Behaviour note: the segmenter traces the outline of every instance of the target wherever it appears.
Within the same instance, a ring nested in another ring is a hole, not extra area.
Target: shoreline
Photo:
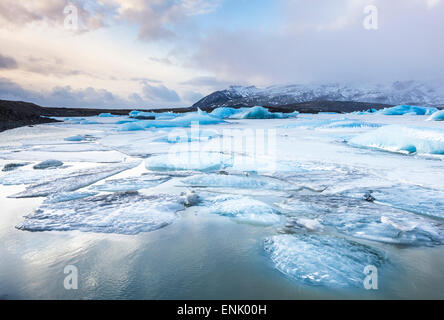
[[[49,117],[87,117],[96,116],[102,113],[109,113],[122,116],[127,115],[132,111],[137,110],[145,112],[152,112],[161,113],[165,112],[184,113],[197,111],[197,107],[193,106],[184,108],[173,108],[151,109],[138,108],[128,109],[106,109],[84,108],[58,108],[44,107],[28,102],[18,101],[0,100],[0,132],[19,127],[56,122],[62,122]],[[273,112],[291,113],[295,111],[302,113],[311,113],[315,114],[323,112],[346,113],[371,109],[381,109],[394,106],[392,105],[373,103],[346,101],[310,101],[306,102],[277,106],[263,106]],[[248,105],[217,105],[200,108],[204,111],[210,112],[219,107],[230,107],[232,108],[253,107]]]

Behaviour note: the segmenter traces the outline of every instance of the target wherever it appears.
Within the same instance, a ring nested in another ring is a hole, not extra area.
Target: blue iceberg
[[[399,105],[401,106],[397,106],[390,108],[386,108],[379,111],[379,113],[380,113],[384,115],[430,115],[437,111],[439,109],[432,107],[411,106],[409,105]]]
[[[438,111],[434,113],[429,117],[428,121],[444,121],[444,110],[440,110],[442,111]]]

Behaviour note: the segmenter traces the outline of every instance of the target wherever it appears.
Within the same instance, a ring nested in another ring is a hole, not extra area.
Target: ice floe
[[[68,201],[86,198],[86,197],[90,197],[98,194],[98,192],[77,192],[73,191],[75,192],[62,192],[53,194],[47,197],[44,202],[47,203],[55,203]]]
[[[51,176],[46,180],[29,186],[22,192],[9,196],[12,198],[23,198],[47,196],[54,193],[74,191],[92,184],[101,180],[137,166],[139,162],[136,161],[128,163],[110,164],[110,165],[87,169],[84,169],[70,172],[69,174],[57,177]]]
[[[380,149],[388,151],[404,153],[433,154],[444,154],[444,130],[439,129],[399,126],[400,125],[390,125],[356,136],[349,140],[350,145]]]
[[[121,179],[107,180],[104,183],[93,186],[92,188],[96,190],[103,191],[112,192],[135,191],[148,188],[154,187],[167,181],[171,178],[167,176],[158,176],[144,175],[136,177],[130,177]]]
[[[311,195],[296,195],[280,204],[282,212],[297,219],[316,219],[322,226],[332,228],[341,233],[357,238],[386,243],[414,246],[432,246],[444,244],[444,226],[441,222],[409,212],[367,201],[360,199],[349,197],[345,195],[330,195],[315,194]],[[289,226],[290,231],[294,228]]]
[[[177,212],[184,209],[184,201],[182,197],[167,195],[143,195],[136,192],[123,192],[89,197],[64,202],[44,203],[33,213],[26,216],[24,221],[16,227],[21,230],[34,231],[61,231],[78,230],[83,232],[110,233],[133,235],[143,232],[153,231],[171,224],[177,217]]]
[[[357,198],[362,198],[366,195],[370,196],[374,201],[407,211],[423,215],[444,219],[444,192],[438,190],[412,185],[394,185],[389,187],[385,186],[366,188],[355,188],[355,189],[343,192],[343,194]]]
[[[188,153],[172,153],[159,155],[148,158],[145,161],[145,165],[148,170],[157,171],[172,171],[191,170],[208,172],[220,170],[227,166],[231,166],[231,158],[223,154],[219,153],[190,152]]]
[[[364,269],[366,266],[371,265],[379,268],[383,266],[386,259],[384,253],[371,247],[344,239],[330,236],[306,235],[278,235],[265,239],[264,244],[265,251],[267,252],[274,263],[277,270],[304,284],[331,287],[362,287],[365,278]]]
[[[305,119],[301,121],[292,123],[284,125],[283,128],[290,128],[313,129],[343,129],[366,128],[378,128],[382,126],[382,124],[368,122],[364,121],[347,119],[343,118],[344,119],[312,119],[314,120],[309,119]]]

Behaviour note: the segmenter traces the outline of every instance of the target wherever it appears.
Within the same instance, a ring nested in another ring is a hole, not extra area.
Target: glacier
[[[389,151],[411,154],[413,153],[424,154],[444,155],[444,129],[438,129],[415,127],[411,127],[396,125],[390,125],[356,136],[349,140],[350,145],[373,148]]]
[[[68,201],[42,204],[35,212],[26,216],[24,221],[15,227],[21,230],[34,231],[59,231],[78,230],[83,232],[112,233],[128,235],[135,235],[140,233],[153,231],[171,224],[177,217],[177,212],[185,208],[183,198],[169,195],[143,195],[136,192],[125,192],[94,196]]]
[[[341,238],[330,236],[304,235],[278,235],[264,239],[264,248],[275,265],[276,269],[299,282],[306,285],[325,286],[333,288],[341,288],[354,287],[362,288],[365,277],[363,271],[366,266],[371,265],[379,268],[383,267],[386,261],[385,253],[371,247]]]

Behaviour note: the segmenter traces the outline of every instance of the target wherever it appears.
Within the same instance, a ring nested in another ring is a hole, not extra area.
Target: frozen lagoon
[[[138,121],[143,130],[121,131],[122,121],[131,120],[126,117],[96,117],[83,120],[14,129],[0,134],[0,164],[30,162],[24,166],[0,174],[2,211],[0,218],[0,298],[185,298],[253,298],[286,299],[315,298],[443,298],[444,275],[443,221],[444,165],[440,151],[444,135],[442,122],[426,121],[429,116],[414,115],[390,116],[380,114],[300,115],[296,118],[259,120],[227,119],[197,128],[150,126],[148,121]],[[366,291],[361,282],[365,277],[363,270],[368,263],[377,266],[379,271],[379,291]],[[65,265],[76,265],[79,270],[79,290],[67,291],[63,287]],[[36,171],[31,166],[50,159],[63,161],[65,166]],[[226,145],[224,135],[233,138],[239,133],[244,135],[244,144]],[[257,153],[257,140],[259,136],[274,152]],[[40,196],[42,185],[48,198],[10,198],[20,194]],[[261,137],[262,132],[275,134],[275,140]],[[368,192],[376,199],[372,203],[363,199]],[[65,139],[79,135],[86,139]]]

